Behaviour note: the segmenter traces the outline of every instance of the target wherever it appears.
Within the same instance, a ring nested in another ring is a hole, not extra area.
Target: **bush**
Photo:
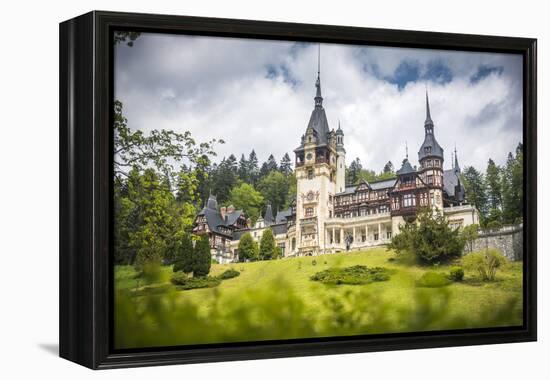
[[[507,259],[496,249],[487,249],[487,250],[475,252],[469,254],[463,257],[462,264],[467,270],[477,271],[480,277],[484,281],[495,281],[497,269],[503,266],[507,263]]]
[[[369,283],[389,280],[390,276],[389,272],[386,268],[378,267],[370,268],[360,265],[343,268],[333,268],[321,271],[316,273],[309,278],[313,281],[318,281],[325,284],[338,285],[344,284],[355,285],[369,284]]]
[[[209,288],[218,286],[221,282],[220,278],[208,276],[204,277],[189,277],[183,273],[175,273],[171,279],[172,284],[176,285],[179,290],[187,290],[201,288]]]
[[[417,282],[417,287],[423,287],[436,288],[446,286],[452,282],[444,274],[437,272],[431,271],[427,271],[429,272],[424,273],[421,278]]]
[[[252,236],[248,231],[241,236],[238,246],[238,251],[239,261],[245,262],[248,261],[254,261],[258,259],[259,249],[257,243],[253,240]]]
[[[193,270],[193,264],[194,248],[192,240],[190,234],[185,234],[182,239],[177,241],[174,245],[175,257],[174,259],[173,272],[178,272],[191,273]]]
[[[387,248],[395,250],[399,254],[415,254],[421,263],[426,264],[443,263],[448,262],[455,258],[460,257],[463,251],[465,243],[460,236],[460,230],[450,227],[449,223],[445,217],[441,212],[434,213],[429,209],[425,207],[418,215],[416,221],[408,223],[399,227],[400,234],[395,234]]]
[[[236,277],[240,275],[240,272],[236,270],[232,269],[228,269],[219,275],[217,277],[222,280],[230,279]]]
[[[461,268],[463,267],[454,266],[456,267],[452,267],[450,270],[449,278],[453,281],[458,282],[458,281],[462,281],[464,277],[464,270]]]

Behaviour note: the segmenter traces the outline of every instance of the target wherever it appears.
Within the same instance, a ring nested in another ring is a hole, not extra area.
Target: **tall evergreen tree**
[[[259,173],[258,159],[256,154],[254,150],[252,150],[248,158],[248,175],[249,173],[251,183],[255,185],[258,179]]]
[[[383,172],[386,173],[393,173],[394,171],[394,167],[392,162],[390,161],[388,161],[385,165],[383,169]]]
[[[275,258],[277,254],[275,241],[273,233],[271,229],[267,228],[263,233],[260,241],[259,256],[261,260],[269,260]]]
[[[238,176],[241,181],[250,183],[249,166],[249,164],[244,155],[245,154],[242,154],[238,165]]]
[[[177,242],[176,249],[173,270],[175,272],[182,271],[180,272],[189,273],[193,272],[194,255],[195,255],[194,251],[193,242],[191,238],[190,234],[186,234]]]
[[[219,203],[225,203],[228,199],[231,190],[237,182],[237,177],[235,168],[236,164],[233,160],[223,159],[217,167],[216,170],[211,173],[212,179],[212,185],[211,189],[213,194],[215,194]]]
[[[516,151],[516,157],[510,152],[504,169],[503,182],[503,223],[510,224],[518,222],[522,218],[523,210],[523,147],[520,143]]]
[[[288,175],[292,173],[292,162],[288,153],[285,153],[282,159],[280,164],[279,169],[283,174]]]
[[[485,179],[487,188],[487,197],[490,209],[501,209],[502,205],[502,181],[501,170],[495,163],[492,159],[489,159],[486,171]]]
[[[353,185],[357,184],[360,178],[360,173],[362,169],[362,166],[359,158],[356,158],[356,159],[352,161],[348,169],[347,177],[348,183],[348,185]]]
[[[278,170],[278,166],[276,161],[273,155],[271,154],[270,154],[267,161],[267,165],[268,173],[272,172],[270,171]]]
[[[279,210],[286,206],[286,202],[290,186],[290,182],[288,177],[278,171],[272,171],[264,178],[262,178],[258,184],[258,189],[262,194],[266,204],[271,204],[275,211]]]
[[[203,277],[207,276],[210,271],[211,265],[211,256],[209,239],[207,234],[203,234],[200,238],[195,244],[193,264],[193,277]]]
[[[482,225],[484,222],[485,218],[487,215],[487,197],[485,185],[484,178],[483,174],[473,167],[469,167],[465,168],[463,175],[465,190],[466,188],[466,193],[467,201],[471,204],[475,206],[480,213],[482,218]]]

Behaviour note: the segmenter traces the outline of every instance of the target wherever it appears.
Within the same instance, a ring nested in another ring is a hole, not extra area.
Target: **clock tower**
[[[343,147],[343,132],[339,126],[338,132],[330,130],[324,107],[321,93],[320,70],[317,72],[315,105],[305,132],[302,136],[300,146],[294,150],[296,156],[295,171],[297,182],[296,217],[296,247],[298,255],[316,255],[324,252],[326,238],[325,221],[333,216],[333,200],[336,193],[343,190],[337,190],[337,182],[343,188],[345,168],[345,151]]]

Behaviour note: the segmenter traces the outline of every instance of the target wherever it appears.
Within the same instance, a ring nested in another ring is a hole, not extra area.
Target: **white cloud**
[[[327,45],[322,47],[321,78],[324,104],[331,127],[336,129],[339,119],[344,130],[348,162],[359,156],[364,166],[379,171],[389,159],[398,167],[403,157],[407,140],[411,162],[417,163],[416,153],[423,139],[425,112],[425,80],[429,81],[430,102],[436,137],[445,150],[446,166],[450,166],[450,154],[456,142],[461,166],[472,165],[484,170],[489,156],[499,163],[504,163],[506,156],[522,140],[521,56],[412,49]],[[115,65],[115,97],[122,101],[131,128],[145,130],[158,129],[189,130],[197,140],[202,141],[212,138],[223,138],[227,143],[219,148],[219,156],[247,154],[254,148],[262,161],[272,152],[278,160],[297,147],[306,127],[312,109],[317,66],[317,45],[286,42],[150,34],[141,36],[132,47],[118,44]],[[401,89],[389,79],[404,60],[418,64],[419,78],[409,82]],[[423,79],[431,62],[437,62],[452,73],[452,81],[435,82]],[[499,68],[474,84],[470,79],[481,67]]]

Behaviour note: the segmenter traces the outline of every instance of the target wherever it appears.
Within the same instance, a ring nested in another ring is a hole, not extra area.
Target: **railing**
[[[348,218],[338,217],[334,217],[327,220],[326,224],[332,224],[358,222],[365,222],[374,221],[378,219],[382,219],[390,217],[391,213],[388,211],[386,212],[368,215],[357,216]]]

